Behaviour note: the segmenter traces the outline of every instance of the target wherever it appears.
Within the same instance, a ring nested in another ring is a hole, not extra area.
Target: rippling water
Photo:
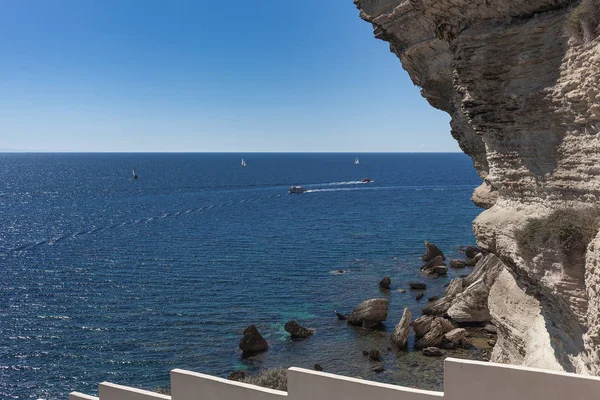
[[[417,315],[423,304],[414,300],[414,295],[395,291],[418,277],[424,238],[436,243],[448,254],[458,256],[458,246],[474,243],[471,222],[479,211],[468,199],[479,180],[467,156],[460,154],[363,154],[357,167],[352,154],[0,154],[0,399],[64,399],[72,389],[95,394],[98,382],[106,381],[148,388],[167,384],[169,369],[184,368],[225,377],[233,369],[259,370],[266,367],[323,365],[326,371],[399,384],[440,388],[441,360],[422,359],[417,353],[387,352],[388,337],[406,305]],[[333,314],[334,309],[348,312],[365,298],[388,296],[391,307],[385,331],[369,331],[348,327]],[[242,329],[253,322],[272,345],[266,353],[244,360],[237,349]],[[318,331],[305,341],[292,341],[282,327],[291,318]],[[383,350],[386,373],[377,375],[360,351],[374,345]],[[428,295],[440,294],[453,273],[447,277],[428,281]],[[377,284],[383,275],[391,275],[393,291],[382,293]],[[287,195],[287,188],[298,183],[309,190],[303,195]],[[135,167],[140,179],[131,180],[131,168]],[[357,182],[367,175],[374,181],[367,184]],[[239,167],[242,155],[249,166]],[[338,269],[348,270],[348,274],[333,274]]]

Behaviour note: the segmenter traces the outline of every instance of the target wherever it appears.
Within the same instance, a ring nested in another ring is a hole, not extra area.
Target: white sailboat
[[[138,175],[136,173],[134,167],[132,170],[132,179],[138,179]]]
[[[358,157],[356,157],[355,156],[354,165],[359,165],[360,163]]]
[[[241,164],[241,166],[244,167],[246,167],[246,163],[242,157]]]

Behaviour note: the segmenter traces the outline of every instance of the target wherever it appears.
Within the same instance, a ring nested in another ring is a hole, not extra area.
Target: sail
[[[354,164],[357,165],[359,164],[359,160],[357,156],[354,161]]]
[[[246,167],[246,163],[242,157],[241,164],[241,166],[244,167]]]

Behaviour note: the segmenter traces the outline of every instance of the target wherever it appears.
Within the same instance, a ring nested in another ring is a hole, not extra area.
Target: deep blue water
[[[440,360],[421,359],[417,353],[386,352],[389,334],[407,305],[417,316],[425,300],[415,301],[414,294],[395,291],[418,277],[424,238],[434,242],[450,256],[459,256],[458,247],[475,242],[470,224],[479,211],[468,199],[480,181],[467,156],[460,154],[359,154],[361,165],[352,165],[355,154],[0,154],[0,399],[65,399],[71,390],[96,393],[98,382],[106,381],[148,388],[168,384],[168,371],[178,367],[226,377],[235,368],[254,372],[266,367],[323,365],[326,371],[394,383],[439,388]],[[348,326],[333,315],[333,309],[348,312],[363,300],[382,296],[390,298],[390,310],[385,332],[369,332]],[[245,360],[237,349],[242,330],[253,322],[272,345],[266,353]],[[318,331],[305,341],[291,341],[282,326],[291,318]],[[385,374],[376,375],[361,350],[375,345],[384,351]],[[451,271],[447,278],[428,279],[428,296],[442,293],[444,284],[460,272]],[[391,275],[393,291],[381,292],[377,284],[384,275]],[[297,183],[310,190],[302,195],[287,195],[287,189]],[[131,168],[135,167],[140,179],[131,180]],[[368,184],[355,183],[366,176],[374,180]],[[239,166],[242,155],[247,160],[247,169]],[[330,273],[339,269],[349,271],[342,275]]]

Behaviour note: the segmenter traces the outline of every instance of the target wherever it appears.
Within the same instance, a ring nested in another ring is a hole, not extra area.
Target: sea
[[[441,390],[442,360],[422,357],[418,352],[393,350],[388,337],[407,306],[416,318],[429,296],[442,295],[445,284],[466,270],[450,270],[447,277],[425,278],[419,274],[425,239],[437,244],[449,258],[462,258],[460,247],[475,244],[471,223],[480,210],[469,201],[473,190],[480,182],[469,157],[456,153],[190,153],[0,154],[0,399],[66,399],[72,390],[95,395],[99,382],[106,381],[148,389],[169,385],[169,370],[179,368],[225,377],[235,369],[252,374],[268,368],[297,366],[311,369],[316,362],[329,372],[371,380]],[[349,313],[363,300],[380,297],[389,299],[389,316],[382,330],[370,330],[349,326],[333,312]],[[245,358],[237,348],[245,327],[254,324],[271,345],[267,352]],[[290,319],[317,331],[311,338],[293,341],[283,327]],[[376,364],[361,352],[373,348],[381,350],[385,372],[377,374],[371,371]],[[417,302],[407,283],[420,280],[428,283],[427,296]],[[392,290],[381,290],[377,283],[386,275],[392,278]],[[302,185],[308,190],[302,194],[288,194],[291,185]],[[139,179],[131,179],[134,167]],[[240,167],[242,156],[248,167]]]

